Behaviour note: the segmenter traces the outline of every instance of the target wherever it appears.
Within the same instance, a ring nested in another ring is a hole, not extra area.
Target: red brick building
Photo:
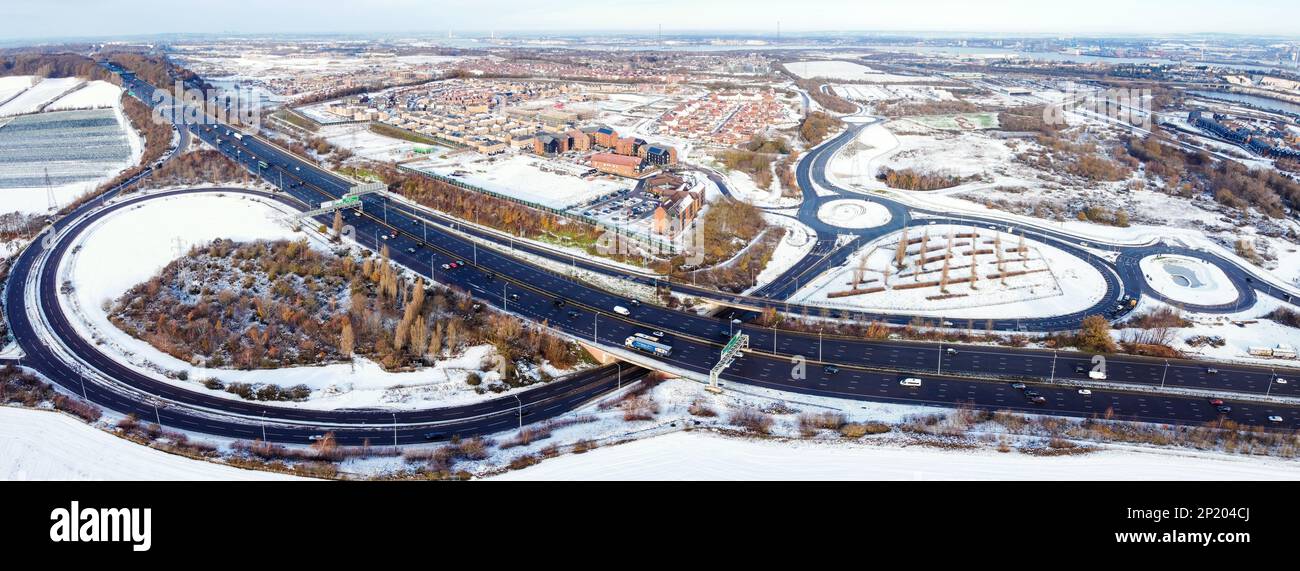
[[[606,153],[599,153],[591,156],[590,163],[592,167],[602,172],[630,178],[638,178],[641,174],[641,169],[643,161],[640,157]]]

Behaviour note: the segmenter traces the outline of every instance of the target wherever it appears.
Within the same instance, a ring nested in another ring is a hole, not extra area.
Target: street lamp
[[[518,404],[518,425],[519,429],[522,429],[522,402],[517,394],[512,395],[516,400]]]

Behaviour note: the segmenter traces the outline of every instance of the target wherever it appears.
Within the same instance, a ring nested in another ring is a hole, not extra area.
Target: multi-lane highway
[[[633,305],[620,297],[493,249],[476,247],[450,219],[396,201],[382,193],[363,197],[364,209],[348,214],[354,240],[369,248],[389,245],[394,261],[436,281],[464,289],[485,302],[532,319],[595,345],[619,348],[630,334],[662,329],[675,348],[670,358],[639,357],[644,364],[703,376],[716,361],[723,341],[738,327],[751,336],[751,351],[723,375],[723,380],[810,394],[894,402],[951,405],[957,403],[1081,416],[1096,414],[1166,422],[1204,422],[1224,418],[1262,425],[1268,416],[1282,416],[1284,427],[1300,427],[1300,412],[1288,404],[1238,402],[1226,416],[1201,397],[1118,390],[1083,395],[1074,387],[1051,384],[1062,379],[1086,380],[1090,355],[997,347],[957,347],[896,341],[882,342],[776,331],[647,304]],[[69,390],[108,407],[149,417],[153,401],[165,401],[164,425],[255,439],[263,414],[274,428],[265,434],[268,439],[297,442],[327,427],[346,439],[377,438],[385,414],[400,443],[413,440],[430,431],[416,424],[457,420],[474,411],[451,409],[397,413],[382,411],[312,411],[283,408],[203,395],[152,379],[123,366],[78,336],[68,323],[57,293],[57,262],[73,236],[116,209],[151,196],[141,196],[102,206],[87,205],[60,223],[58,238],[47,246],[35,244],[18,259],[6,293],[7,309],[29,364]],[[345,194],[354,184],[253,136],[227,136],[228,126],[189,125],[189,131],[281,188],[275,199],[304,211]],[[1108,363],[1109,382],[1149,390],[1161,387],[1296,396],[1296,382],[1278,383],[1279,376],[1267,368],[1221,365],[1214,374],[1202,363],[1112,356]],[[527,391],[520,408],[559,411],[609,389],[609,368],[570,382]],[[1035,404],[1007,385],[1009,380],[1034,381],[1045,402]],[[497,431],[510,427],[500,418],[458,428],[460,434]],[[440,265],[457,259],[471,262],[462,268],[444,272]],[[921,387],[900,386],[903,376],[922,376]],[[514,398],[492,400],[499,418]],[[629,316],[612,312],[614,305],[631,306]],[[152,88],[134,83],[147,102]],[[906,211],[894,219],[906,222]],[[29,309],[29,298],[40,305]]]

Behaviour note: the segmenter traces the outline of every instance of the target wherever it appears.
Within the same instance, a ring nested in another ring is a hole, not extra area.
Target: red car
[[[1224,404],[1224,400],[1216,398],[1214,399],[1210,399],[1209,402],[1212,406],[1221,406]]]

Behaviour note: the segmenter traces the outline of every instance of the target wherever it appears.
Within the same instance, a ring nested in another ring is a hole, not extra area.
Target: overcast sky
[[[918,0],[364,0],[170,0],[0,0],[0,38],[9,39],[134,35],[162,33],[394,33],[462,31],[653,31],[661,24],[665,33],[701,31],[775,31],[779,20],[782,32],[819,31],[946,31],[1068,34],[1155,34],[1209,32],[1300,36],[1300,2],[1293,0]]]

